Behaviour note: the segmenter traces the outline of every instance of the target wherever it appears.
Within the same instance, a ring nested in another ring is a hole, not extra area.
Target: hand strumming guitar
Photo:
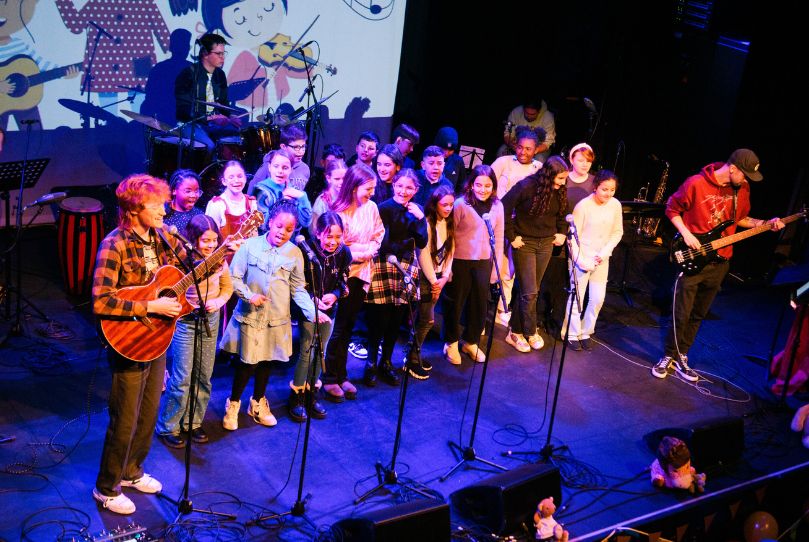
[[[165,297],[161,297],[147,302],[147,313],[170,317],[173,318],[177,316],[182,308],[181,304],[174,298]]]

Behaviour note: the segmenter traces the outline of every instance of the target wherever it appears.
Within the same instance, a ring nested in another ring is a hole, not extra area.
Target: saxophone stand
[[[323,354],[322,341],[319,328],[319,314],[318,301],[322,296],[322,266],[321,270],[321,281],[315,279],[315,265],[321,267],[313,252],[306,258],[310,274],[312,278],[313,300],[315,311],[315,317],[313,329],[313,339],[308,354],[310,361],[307,376],[307,385],[304,391],[305,408],[308,414],[306,418],[303,443],[299,478],[296,501],[290,510],[282,513],[274,513],[258,517],[254,522],[259,523],[266,520],[276,520],[286,516],[291,516],[301,518],[316,532],[317,526],[306,514],[306,503],[311,497],[311,493],[302,498],[312,415],[311,415],[317,381],[314,368],[318,363],[325,372],[325,363]],[[311,349],[314,349],[314,360],[312,362]]]
[[[355,505],[360,503],[389,486],[398,486],[412,491],[429,499],[434,499],[435,496],[419,488],[401,481],[395,469],[397,457],[400,445],[401,432],[409,379],[409,373],[406,364],[402,367],[403,375],[401,379],[397,425],[393,446],[392,455],[389,467],[383,466],[381,462],[377,461],[375,467],[379,484],[354,500]],[[403,273],[403,279],[408,297],[408,306],[410,321],[414,323],[414,289],[418,286],[413,284],[411,276]],[[415,349],[416,358],[421,363],[420,349],[415,340],[415,325],[411,326],[409,342],[411,350],[410,355],[405,357],[409,360],[414,353],[411,349]]]
[[[196,251],[190,243],[182,241],[186,251],[186,261],[181,260],[172,246],[160,231],[155,229],[164,244],[177,256],[184,270],[190,274],[197,293],[198,307],[193,311],[195,324],[194,333],[194,348],[188,398],[189,402],[186,408],[188,429],[188,436],[184,452],[184,482],[180,499],[172,499],[161,491],[158,496],[176,505],[179,515],[187,515],[193,512],[212,515],[218,517],[231,520],[236,520],[237,516],[208,509],[194,508],[189,496],[192,448],[192,428],[196,407],[202,350],[202,332],[206,333],[211,338],[211,331],[208,324],[206,310],[200,288],[200,278],[194,265],[193,256]]]
[[[487,310],[490,317],[488,322],[486,351],[481,376],[470,438],[468,446],[464,448],[450,441],[448,444],[450,448],[459,452],[461,457],[458,463],[438,479],[443,482],[462,466],[471,461],[478,461],[490,467],[504,471],[509,469],[490,461],[478,457],[474,449],[474,443],[487,371],[494,334],[495,320],[494,316]],[[496,281],[493,286],[504,307],[508,306],[502,291],[497,253],[495,247],[495,238],[493,230],[488,220],[484,215],[484,220],[489,231],[489,239],[491,251],[490,257],[492,260],[495,271]]]
[[[558,402],[558,398],[569,339],[569,334],[573,309],[574,300],[580,315],[582,311],[582,302],[575,269],[578,257],[574,260],[571,240],[572,234],[570,229],[567,234],[568,252],[570,263],[570,282],[572,286],[569,299],[569,307],[567,313],[564,335],[556,381],[554,395],[545,446],[539,451],[506,451],[501,454],[507,457],[517,455],[538,454],[542,463],[551,463],[555,451],[567,449],[567,446],[555,447],[552,444],[553,429]]]

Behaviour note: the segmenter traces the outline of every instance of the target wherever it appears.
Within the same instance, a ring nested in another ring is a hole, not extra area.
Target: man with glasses
[[[214,152],[216,140],[222,137],[238,135],[241,122],[236,115],[226,116],[209,103],[216,103],[229,107],[227,78],[222,68],[224,64],[226,40],[221,36],[214,34],[205,34],[196,41],[199,46],[199,61],[183,69],[175,80],[176,118],[183,123],[182,137],[190,138],[193,130],[193,139],[205,145],[210,155]]]
[[[303,191],[310,178],[310,167],[302,161],[307,149],[306,135],[302,128],[297,124],[290,124],[281,128],[279,140],[281,149],[285,149],[292,155],[293,159],[291,164],[292,168],[288,180],[288,186],[298,190]],[[260,182],[269,177],[269,161],[271,157],[271,152],[264,156],[263,163],[255,173],[248,187],[248,194]]]

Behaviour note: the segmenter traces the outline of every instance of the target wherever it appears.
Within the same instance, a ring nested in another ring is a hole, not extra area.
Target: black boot
[[[319,391],[318,387],[312,395],[312,404],[309,406],[308,411],[312,418],[321,420],[326,418],[327,412],[323,404],[318,401]]]
[[[307,415],[304,403],[304,394],[302,390],[298,390],[292,389],[290,395],[288,402],[288,413],[290,418],[295,422],[302,423],[306,421]]]
[[[400,382],[400,377],[399,373],[392,365],[390,360],[385,360],[380,363],[379,371],[380,377],[384,382],[392,386],[397,386]]]
[[[370,363],[366,363],[363,380],[366,386],[371,387],[375,387],[377,383],[377,368],[375,364],[368,362]]]

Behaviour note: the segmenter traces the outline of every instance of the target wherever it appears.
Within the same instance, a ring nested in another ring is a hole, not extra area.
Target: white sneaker
[[[514,347],[518,351],[524,353],[530,352],[531,348],[526,340],[522,334],[514,333],[509,331],[505,338],[505,342],[510,345]]]
[[[458,341],[451,343],[445,343],[443,348],[443,352],[444,356],[448,362],[454,365],[460,365],[462,361],[458,348]]]
[[[544,341],[540,335],[537,333],[527,338],[528,343],[532,349],[537,350],[541,349],[544,345]]]
[[[126,495],[122,494],[112,497],[106,496],[102,494],[95,488],[93,490],[93,498],[106,509],[118,514],[127,515],[134,513],[137,510],[135,504]]]
[[[497,322],[505,327],[509,327],[511,317],[512,313],[510,312],[498,311],[496,317]]]
[[[483,363],[486,359],[485,354],[481,350],[477,344],[462,343],[461,350],[468,355],[475,361],[479,363]]]
[[[259,401],[255,401],[251,396],[250,400],[250,404],[248,408],[248,415],[252,416],[255,422],[265,426],[271,427],[277,425],[277,420],[271,412],[269,405],[265,397],[262,397]]]
[[[226,401],[226,408],[225,415],[223,419],[223,427],[227,430],[233,431],[238,429],[238,416],[240,409],[241,401],[231,401],[229,397]]]
[[[135,489],[143,493],[152,494],[159,493],[162,489],[162,484],[157,480],[148,474],[144,473],[141,477],[133,481],[125,480],[121,480],[120,485],[123,487],[127,487]]]

